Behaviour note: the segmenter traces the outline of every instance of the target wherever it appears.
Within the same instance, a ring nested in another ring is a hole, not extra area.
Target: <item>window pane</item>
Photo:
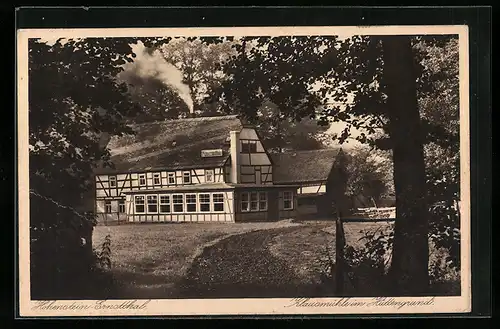
[[[119,200],[119,212],[121,213],[125,213],[125,201],[123,200]]]
[[[251,142],[249,145],[249,153],[256,153],[257,151],[257,147],[255,146],[257,146],[256,142]]]
[[[186,197],[186,210],[189,212],[196,212],[196,194],[187,194]]]
[[[288,209],[293,209],[293,193],[289,191],[285,191],[284,193],[283,191],[283,205],[284,209],[290,210]]]
[[[214,202],[223,202],[224,200],[224,195],[221,193],[215,193],[217,194],[213,194],[213,198]]]
[[[224,209],[224,195],[221,193],[215,193],[213,195],[214,211],[223,211]]]
[[[199,197],[200,203],[209,203],[210,201],[210,195],[208,194],[200,194]]]
[[[158,204],[158,199],[157,195],[148,195],[147,198],[148,208],[148,212],[156,213],[158,211],[158,207],[157,202]]]
[[[145,204],[144,206],[145,200],[144,196],[135,196],[134,200],[135,204],[135,212],[140,213],[144,213],[145,209]]]
[[[205,173],[205,178],[206,182],[213,182],[214,180],[214,170],[206,170]]]
[[[199,194],[200,210],[202,212],[206,212],[210,211],[210,194]]]
[[[111,201],[105,201],[105,212],[107,213],[111,213]]]
[[[249,197],[248,193],[241,193],[241,197],[242,201],[248,201]]]
[[[249,209],[249,205],[248,201],[242,201],[241,206],[241,210],[244,211],[248,211]]]
[[[241,146],[241,153],[249,153],[249,146],[248,141],[242,141]]]
[[[161,204],[160,207],[160,212],[163,213],[170,213],[171,209],[170,211],[170,204]]]
[[[174,205],[173,208],[174,212],[182,212],[184,211],[183,204],[183,195],[173,195],[173,201]]]
[[[258,204],[258,193],[256,192],[251,192],[250,195],[250,209],[251,211],[255,211],[259,209]]]

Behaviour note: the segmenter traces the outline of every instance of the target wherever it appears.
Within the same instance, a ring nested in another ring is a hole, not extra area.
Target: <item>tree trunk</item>
[[[428,293],[429,284],[428,267],[429,250],[428,241],[428,227],[429,213],[425,188],[425,166],[423,148],[423,143],[417,99],[415,65],[409,37],[405,36],[390,36],[382,39],[384,57],[384,82],[386,86],[390,136],[393,144],[394,180],[396,199],[396,216],[392,263],[389,273],[389,277],[394,284],[398,295],[407,295],[420,296]]]

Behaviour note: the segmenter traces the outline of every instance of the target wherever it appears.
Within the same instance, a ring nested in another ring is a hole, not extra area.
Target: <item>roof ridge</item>
[[[146,125],[157,124],[168,122],[180,122],[201,121],[214,121],[223,120],[234,119],[238,119],[238,115],[234,115],[212,116],[203,117],[185,118],[174,119],[164,120],[158,120],[147,122],[137,123],[133,123],[133,125],[138,126]]]

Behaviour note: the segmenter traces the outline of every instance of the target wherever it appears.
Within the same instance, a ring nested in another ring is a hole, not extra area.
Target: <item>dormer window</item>
[[[241,153],[256,153],[257,151],[257,142],[255,141],[245,140],[247,141],[243,140],[241,142]]]

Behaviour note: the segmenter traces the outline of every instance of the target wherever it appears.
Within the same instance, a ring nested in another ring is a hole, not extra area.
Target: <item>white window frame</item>
[[[212,209],[211,202],[212,198],[210,193],[199,193],[198,196],[199,211],[202,213],[210,212]],[[202,196],[208,196],[208,202],[202,202]],[[208,205],[208,210],[204,210],[202,209],[202,205]]]
[[[159,209],[158,209],[160,214],[168,214],[172,212],[172,199],[170,194],[160,194],[159,197]],[[167,205],[169,206],[169,211],[167,212],[162,211],[162,206],[164,206]],[[168,202],[162,202],[162,197],[164,197],[168,198]]]
[[[112,213],[112,201],[108,200],[105,200],[104,208],[104,212],[107,214]]]
[[[240,195],[241,200],[240,201],[240,207],[242,212],[249,212],[250,210],[250,193],[248,192],[241,192]],[[246,197],[246,202],[244,199],[244,194]],[[243,206],[244,202],[246,205],[246,207]]]
[[[241,143],[241,152],[239,153],[247,154],[256,153],[257,151],[257,140],[242,140]],[[251,150],[251,146],[255,145],[255,150]],[[247,148],[247,150],[244,150],[244,146],[243,146],[244,144]]]
[[[223,213],[224,211],[224,204],[225,200],[224,193],[222,192],[215,192],[211,194],[212,208],[212,212],[217,213]],[[222,201],[218,202],[215,202],[215,195],[222,195]],[[222,210],[216,210],[215,207],[216,204],[222,204]]]
[[[191,184],[192,180],[191,173],[190,171],[184,171],[182,177],[183,184]],[[186,182],[185,178],[187,177],[190,179]]]
[[[294,208],[294,201],[293,192],[291,191],[283,191],[283,210],[293,210]],[[290,207],[286,207],[286,201],[289,201],[290,203]],[[291,198],[286,198],[287,193],[289,193],[290,197]]]
[[[161,185],[161,174],[159,173],[153,173],[153,185]],[[158,179],[158,182],[155,181],[155,179]]]
[[[211,183],[215,182],[215,170],[213,169],[205,169],[205,182],[210,183]],[[212,179],[210,180],[208,180],[209,175],[210,176],[210,174]]]
[[[118,201],[118,212],[121,213],[126,213],[126,201],[122,199]]]
[[[175,172],[169,172],[167,175],[167,181],[168,185],[175,185],[176,183],[176,176]],[[171,178],[172,180],[172,181],[170,180]]]
[[[114,188],[117,187],[117,179],[116,175],[112,175],[108,177],[108,183],[110,188]],[[112,185],[111,183],[113,180],[114,184]]]
[[[262,191],[258,192],[258,198],[259,206],[258,206],[260,211],[267,211],[268,209],[268,193],[265,191]],[[261,203],[265,203],[265,207],[261,207]],[[264,198],[261,197],[264,196]]]
[[[134,213],[137,214],[144,214],[146,211],[146,200],[145,195],[135,195],[134,198]],[[144,208],[142,212],[141,211],[137,211],[137,207],[138,205],[142,205]],[[138,204],[137,201],[138,198],[141,198],[141,196],[143,200],[142,204]]]
[[[172,194],[172,213],[184,213],[184,195],[182,194]],[[176,205],[181,205],[182,207],[182,211],[176,211],[175,208]],[[175,197],[177,197],[180,196],[181,198],[181,202],[179,203],[175,203]]]
[[[267,211],[268,209],[268,195],[267,191],[252,191],[250,192],[240,192],[240,206],[241,212],[252,212]],[[252,194],[256,195],[256,199],[252,201]],[[252,203],[256,204],[256,208],[252,210]],[[261,207],[261,203],[262,203],[265,202],[265,207]],[[244,196],[246,196],[247,200],[244,200]],[[265,197],[263,198],[260,196],[264,195]],[[244,204],[246,204],[246,207],[244,207]]]
[[[259,211],[259,192],[255,191],[251,191],[253,192],[249,192],[250,204],[250,210],[251,212],[255,212]],[[252,203],[256,204],[256,208],[254,210],[252,207]],[[252,196],[254,195],[256,196],[255,200],[252,200]]]
[[[188,213],[196,213],[198,209],[197,201],[197,197],[196,193],[187,193],[184,195],[185,207],[185,212]],[[188,196],[193,197],[194,195],[194,202],[189,202],[188,204]],[[194,211],[188,209],[188,205],[193,205],[193,203],[195,207]]]
[[[158,199],[158,195],[154,194],[148,194],[147,193],[146,198],[147,214],[157,214],[159,209]],[[150,205],[152,206],[156,206],[156,211],[150,211]],[[150,203],[150,200],[156,200],[156,202],[152,203]]]
[[[138,177],[138,182],[139,186],[146,186],[147,183],[146,174],[139,174]],[[141,185],[141,181],[143,179],[144,181]]]

